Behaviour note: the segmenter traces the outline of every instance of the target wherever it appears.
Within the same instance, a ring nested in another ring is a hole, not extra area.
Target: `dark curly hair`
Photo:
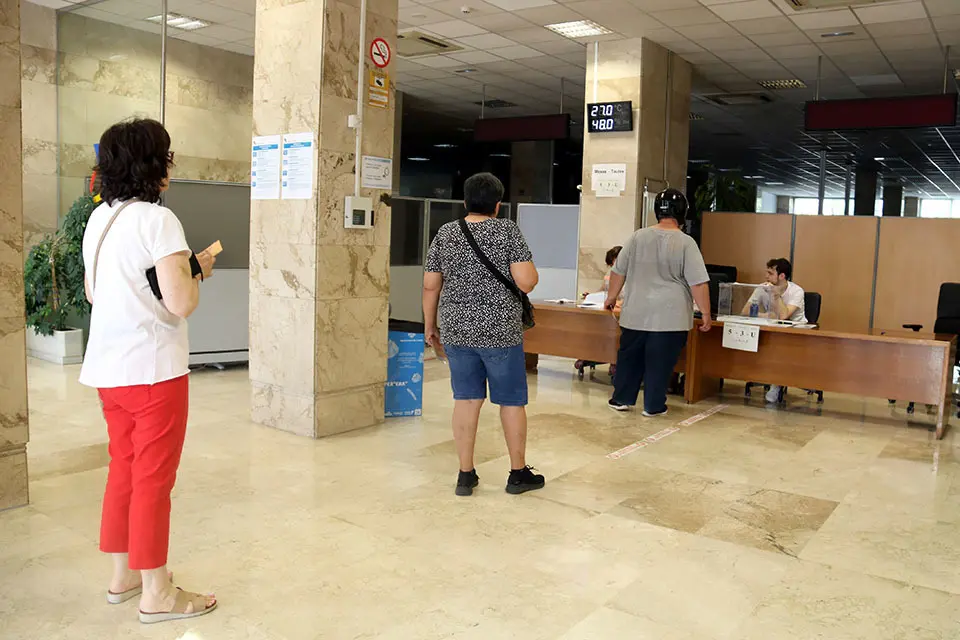
[[[150,119],[134,119],[115,124],[105,131],[100,140],[98,162],[96,171],[101,183],[100,195],[105,202],[110,203],[136,198],[143,202],[154,203],[159,201],[165,180],[173,163],[173,157],[170,151],[171,138],[161,123]]]

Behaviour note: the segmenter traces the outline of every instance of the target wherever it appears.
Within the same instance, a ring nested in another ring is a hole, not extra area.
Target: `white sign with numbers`
[[[733,323],[724,323],[722,347],[726,348],[750,352],[758,352],[760,327],[756,325]]]

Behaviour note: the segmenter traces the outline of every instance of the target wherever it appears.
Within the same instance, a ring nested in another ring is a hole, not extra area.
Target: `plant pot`
[[[32,328],[28,328],[26,334],[27,356],[62,365],[73,365],[82,363],[84,354],[83,329],[69,329],[65,331],[55,331],[53,336],[45,336],[38,334]]]

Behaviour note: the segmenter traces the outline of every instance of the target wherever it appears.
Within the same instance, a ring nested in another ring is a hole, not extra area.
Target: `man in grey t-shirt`
[[[655,206],[658,225],[636,231],[624,246],[614,266],[606,305],[612,311],[622,290],[624,298],[620,317],[621,337],[614,385],[615,391],[608,405],[616,411],[626,411],[636,404],[641,386],[644,385],[644,414],[647,418],[667,413],[666,396],[667,386],[693,324],[693,301],[704,315],[700,331],[709,331],[712,325],[708,283],[709,277],[701,254],[694,240],[682,232],[680,226],[686,217],[687,205],[685,196],[677,190],[668,189],[657,196]]]

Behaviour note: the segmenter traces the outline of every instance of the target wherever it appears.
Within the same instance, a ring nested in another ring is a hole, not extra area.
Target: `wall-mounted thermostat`
[[[373,200],[369,197],[347,196],[345,200],[345,228],[352,229],[372,229],[374,225]]]

